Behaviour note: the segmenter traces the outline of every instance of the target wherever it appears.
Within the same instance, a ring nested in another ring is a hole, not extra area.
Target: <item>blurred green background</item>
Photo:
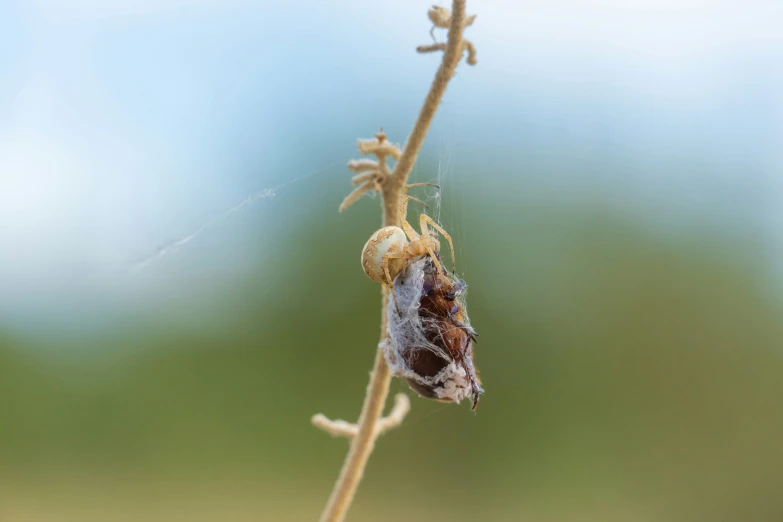
[[[387,8],[382,17],[366,4],[295,2],[292,6],[129,2],[113,9],[85,1],[67,9],[45,2],[5,7],[6,38],[18,50],[0,58],[8,99],[0,132],[3,202],[0,270],[0,521],[317,520],[348,447],[308,424],[313,413],[354,421],[359,412],[378,336],[380,291],[359,269],[361,246],[380,223],[379,199],[365,198],[341,215],[336,207],[351,188],[345,162],[357,156],[354,139],[371,137],[382,124],[393,142],[405,141],[438,60],[412,51],[428,38],[427,2]],[[457,70],[412,178],[441,184],[442,191],[426,193],[431,212],[454,237],[460,274],[467,282],[470,319],[480,335],[475,357],[486,391],[477,410],[418,399],[396,380],[391,391],[411,394],[413,407],[404,425],[380,438],[348,519],[355,521],[780,521],[783,517],[783,353],[779,210],[783,194],[783,75],[771,66],[783,51],[780,34],[764,32],[781,13],[731,5],[638,3],[634,10],[612,5],[472,3],[480,16],[469,34],[479,49],[479,66]],[[272,193],[235,207],[266,188]]]

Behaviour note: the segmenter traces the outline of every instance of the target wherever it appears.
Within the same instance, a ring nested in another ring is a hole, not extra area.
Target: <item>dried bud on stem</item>
[[[390,172],[387,162],[387,157],[391,156],[395,161],[400,158],[401,152],[398,146],[387,141],[386,136],[381,129],[375,139],[357,140],[360,153],[365,154],[376,154],[377,161],[368,159],[352,160],[348,163],[348,168],[360,173],[352,178],[352,183],[360,186],[352,192],[344,199],[339,208],[339,212],[344,211],[370,190],[380,194]]]

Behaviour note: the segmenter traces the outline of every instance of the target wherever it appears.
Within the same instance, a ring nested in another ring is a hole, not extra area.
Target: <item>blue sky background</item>
[[[249,235],[278,237],[307,227],[308,205],[327,197],[335,208],[348,184],[344,163],[355,155],[355,138],[371,136],[382,124],[394,141],[404,141],[435,68],[437,56],[417,56],[412,49],[428,40],[427,2],[249,2],[123,1],[107,3],[85,0],[73,2],[2,2],[0,13],[0,325],[16,331],[51,330],[144,308],[187,285],[203,285],[203,291],[243,278],[259,260],[245,251]],[[449,166],[449,190],[493,198],[499,205],[523,205],[527,198],[564,202],[595,199],[656,223],[667,234],[706,225],[722,228],[761,243],[774,267],[780,257],[783,221],[783,6],[780,2],[646,1],[481,2],[477,23],[466,33],[478,46],[479,66],[459,68],[425,147],[421,177],[433,179],[427,165]],[[197,230],[259,190],[278,187],[277,193],[213,223],[197,239],[149,266],[140,278],[132,267],[158,249]],[[184,266],[199,277],[173,278]],[[176,270],[164,266],[173,255],[181,258]],[[275,214],[264,211],[275,199]]]

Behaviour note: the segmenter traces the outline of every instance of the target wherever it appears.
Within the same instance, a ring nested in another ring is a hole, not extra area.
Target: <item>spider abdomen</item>
[[[367,275],[376,282],[387,283],[383,264],[385,255],[400,255],[407,245],[408,241],[404,232],[400,227],[388,226],[380,229],[374,233],[366,243],[362,251],[361,260],[362,268]],[[388,264],[391,277],[394,278],[400,271],[404,264],[404,259],[389,259]]]

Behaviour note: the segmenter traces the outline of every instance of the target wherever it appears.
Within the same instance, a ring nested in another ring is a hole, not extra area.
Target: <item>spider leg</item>
[[[400,205],[401,227],[410,241],[412,242],[420,237],[407,220],[408,199],[412,199],[421,203],[425,204],[418,199],[408,195],[408,188],[422,186],[432,186],[437,187],[439,186],[429,183],[416,183],[403,186],[403,193],[400,199]]]
[[[409,188],[423,186],[428,186],[438,188],[440,188],[439,185],[431,183],[412,183],[414,184],[409,184],[405,186],[405,190],[406,194]]]
[[[390,273],[389,266],[389,261],[392,259],[403,259],[405,254],[401,253],[396,254],[394,253],[388,253],[383,256],[382,264],[387,283],[391,291],[393,299],[398,316],[402,315],[396,298],[396,294],[394,290],[394,283]]]
[[[403,193],[400,199],[400,211],[401,227],[410,241],[418,240],[419,236],[407,220],[408,198],[408,186],[403,187]]]
[[[431,260],[435,268],[435,273],[437,274],[441,272],[443,268],[432,245],[432,240],[433,236],[431,235],[425,219],[425,214],[420,214],[420,224],[422,232],[422,237],[426,238],[419,242],[419,244],[423,244],[425,249]]]
[[[473,342],[477,342],[476,338],[478,335],[476,331],[471,327],[466,325],[462,322],[454,317],[449,313],[449,318],[454,326],[464,331]]]
[[[449,234],[439,225],[430,217],[425,214],[420,214],[420,224],[422,231],[423,235],[428,223],[436,230],[446,239],[449,244],[450,249],[452,258],[452,273],[454,273],[456,264],[455,257],[455,253],[453,243],[451,238]]]
[[[470,382],[472,395],[472,404],[471,411],[475,411],[481,395],[484,391],[477,376],[470,352],[470,340],[466,340],[465,345],[458,359],[459,364],[465,371]]]
[[[419,199],[409,195],[407,195],[408,200],[411,200],[419,203],[426,208],[428,208],[428,205],[423,201]]]

